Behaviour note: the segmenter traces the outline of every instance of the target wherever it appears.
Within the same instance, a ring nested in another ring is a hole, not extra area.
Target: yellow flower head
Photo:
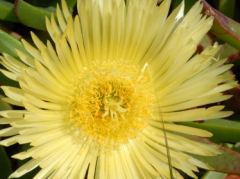
[[[31,148],[12,157],[22,160],[30,158],[28,162],[14,172],[10,177],[15,178],[19,177],[39,166],[41,169],[35,178],[72,179],[93,179],[135,179],[170,178],[169,163],[170,157],[173,178],[182,178],[178,171],[183,171],[194,178],[198,167],[209,169],[208,165],[194,158],[190,154],[209,156],[218,154],[216,147],[193,140],[188,136],[210,137],[210,132],[180,125],[174,122],[205,120],[229,116],[232,112],[222,111],[223,106],[209,106],[211,104],[226,100],[231,96],[222,93],[234,87],[236,83],[232,74],[228,71],[232,65],[225,65],[223,60],[214,58],[219,49],[217,44],[208,47],[200,54],[195,53],[198,44],[211,27],[213,18],[201,15],[202,6],[198,1],[184,18],[183,13],[183,3],[168,16],[171,0],[165,0],[157,7],[154,0],[78,0],[78,13],[73,19],[64,0],[63,0],[61,8],[57,7],[56,15],[46,20],[46,26],[53,42],[49,41],[45,44],[32,33],[32,38],[35,45],[22,41],[26,51],[17,51],[20,61],[6,54],[0,59],[5,68],[1,70],[6,76],[18,82],[20,87],[2,86],[7,97],[3,99],[12,105],[20,106],[19,110],[0,111],[0,124],[9,124],[8,128],[0,130],[0,136],[5,137],[0,143],[6,147],[16,143],[22,144],[30,143]],[[168,143],[166,147],[166,138]]]

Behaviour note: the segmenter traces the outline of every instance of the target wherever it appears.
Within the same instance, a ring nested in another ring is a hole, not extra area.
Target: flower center
[[[104,113],[103,113],[102,117],[105,118],[110,118],[112,120],[118,120],[119,117],[123,117],[124,113],[128,110],[124,107],[123,102],[123,100],[119,98],[121,97],[116,96],[110,96],[112,97],[108,97],[104,99],[103,108]]]
[[[94,65],[84,70],[74,85],[73,95],[70,101],[70,120],[78,130],[81,137],[78,138],[88,138],[100,145],[110,147],[125,143],[129,140],[135,138],[140,131],[148,125],[148,121],[152,116],[153,92],[150,80],[150,76],[146,69],[136,67],[122,64],[110,63],[106,64]]]

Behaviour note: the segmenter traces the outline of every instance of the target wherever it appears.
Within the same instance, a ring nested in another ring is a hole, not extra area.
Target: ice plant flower
[[[190,176],[194,177],[198,167],[209,169],[208,165],[194,158],[191,154],[209,156],[218,154],[216,147],[195,140],[190,136],[207,137],[212,135],[206,131],[177,124],[176,122],[206,120],[225,117],[232,114],[227,111],[222,111],[224,107],[220,105],[214,105],[231,97],[222,93],[236,85],[233,75],[229,71],[231,65],[225,64],[225,60],[215,58],[219,48],[217,44],[208,47],[200,54],[195,53],[198,44],[211,27],[213,18],[201,15],[202,5],[198,1],[184,18],[183,11],[183,3],[168,16],[171,0],[164,0],[159,6],[152,0],[78,0],[78,14],[73,18],[64,0],[61,7],[57,7],[56,14],[46,21],[46,26],[52,40],[44,43],[32,32],[32,38],[35,45],[22,41],[26,51],[17,51],[19,60],[6,54],[2,55],[1,62],[4,67],[1,72],[11,79],[19,82],[19,87],[1,86],[6,95],[4,100],[15,106],[20,106],[13,110],[1,111],[0,123],[10,126],[0,131],[1,145],[8,146],[18,143],[23,144],[29,143],[31,147],[27,150],[14,155],[13,158],[22,160],[31,159],[11,174],[10,178],[17,178],[38,167],[41,168],[34,178],[78,179],[90,178],[103,179],[130,179],[171,178],[171,173],[176,178],[182,178],[178,171],[184,172]]]

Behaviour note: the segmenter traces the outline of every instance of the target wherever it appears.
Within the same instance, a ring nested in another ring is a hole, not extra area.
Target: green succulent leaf
[[[219,147],[219,149],[222,153],[216,156],[207,156],[191,155],[203,162],[210,166],[212,169],[210,170],[214,171],[226,173],[236,174],[240,174],[240,153],[234,151],[225,147]]]
[[[34,6],[22,0],[16,0],[15,3],[15,9],[16,15],[20,22],[25,25],[29,27],[30,27],[41,30],[46,30],[45,23],[45,17],[50,17],[50,16],[54,10],[53,8],[45,8]]]
[[[228,43],[238,49],[240,49],[240,24],[232,19],[231,19],[227,17],[223,14],[209,5],[205,0],[202,0],[204,8],[204,13],[207,15],[212,16],[214,17],[214,21],[213,26],[211,30],[212,35],[213,34],[219,39]]]
[[[2,53],[6,53],[14,57],[17,57],[16,50],[17,49],[24,51],[24,49],[20,41],[15,38],[7,33],[3,31],[0,28],[0,54]],[[4,75],[0,72],[0,85],[6,85],[17,86],[17,83],[14,81],[9,79]]]
[[[233,47],[227,43],[223,44],[221,49],[219,53],[220,57],[223,58],[227,58],[232,57],[230,56],[236,54],[240,51],[239,50]]]
[[[236,142],[240,141],[240,122],[233,121],[221,119],[213,119],[215,120],[210,120],[199,123],[200,122],[185,122],[180,124],[182,124],[193,127],[204,129],[210,132],[212,132],[213,136],[211,139],[216,142]]]
[[[224,179],[227,175],[228,174],[213,171],[209,171],[211,172],[207,172],[202,178],[203,179]]]
[[[20,41],[15,38],[7,33],[3,31],[0,28],[0,53],[6,53],[15,57],[16,57],[17,53],[16,55],[16,49],[23,50],[24,52],[24,49]]]
[[[18,21],[16,16],[14,12],[14,5],[12,3],[2,0],[0,0],[0,20],[13,22],[17,22]]]
[[[46,17],[50,17],[51,15],[55,10],[56,2],[53,1],[49,6],[45,8],[32,5],[27,2],[23,0],[16,0],[15,3],[15,12],[18,19],[21,23],[29,27],[31,27],[40,30],[46,30],[45,21],[45,19]],[[66,2],[70,8],[73,8],[76,4],[77,0],[66,0]],[[54,8],[53,6],[54,3]]]

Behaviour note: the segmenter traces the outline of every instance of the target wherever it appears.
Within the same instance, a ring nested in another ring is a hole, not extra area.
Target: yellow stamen
[[[89,137],[102,146],[112,147],[127,142],[131,139],[136,137],[139,132],[147,125],[148,121],[153,116],[153,89],[151,85],[150,75],[146,69],[147,65],[142,68],[137,66],[130,66],[123,63],[116,62],[108,63],[110,62],[92,65],[91,68],[86,67],[84,71],[79,76],[74,84],[73,96],[70,101],[70,108],[69,117],[71,122],[77,126],[77,130],[86,137]]]

